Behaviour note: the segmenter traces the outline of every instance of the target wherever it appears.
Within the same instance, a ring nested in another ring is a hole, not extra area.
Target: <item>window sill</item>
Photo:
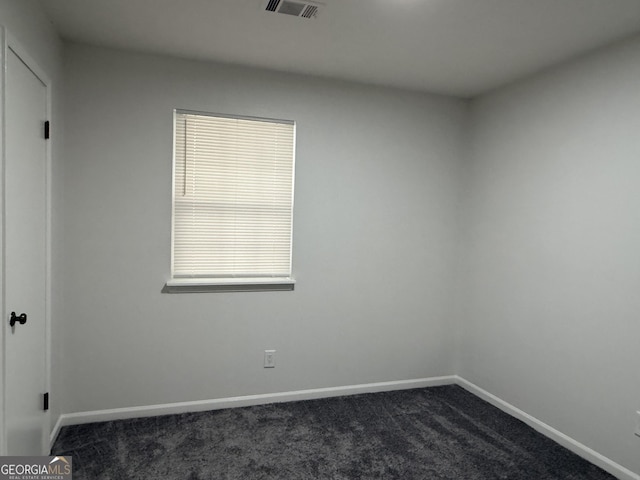
[[[288,277],[286,278],[226,278],[222,279],[214,278],[180,278],[167,281],[162,291],[164,293],[194,293],[217,292],[238,292],[261,291],[290,291],[294,290],[295,282],[293,278]]]

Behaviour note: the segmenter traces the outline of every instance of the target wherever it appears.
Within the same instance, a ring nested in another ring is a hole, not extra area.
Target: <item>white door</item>
[[[5,182],[5,313],[5,416],[6,448],[8,455],[43,455],[46,416],[43,409],[43,396],[46,386],[46,285],[47,165],[46,143],[43,132],[47,111],[47,88],[41,81],[11,49],[7,49],[6,67]],[[26,323],[9,326],[12,311],[18,316],[26,314]]]

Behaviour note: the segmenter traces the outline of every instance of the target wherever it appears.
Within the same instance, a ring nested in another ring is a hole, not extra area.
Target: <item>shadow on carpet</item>
[[[613,480],[612,476],[458,386],[437,387],[258,406],[62,427],[51,454],[73,456],[74,480],[116,480],[151,479],[174,480],[369,479],[450,479]]]

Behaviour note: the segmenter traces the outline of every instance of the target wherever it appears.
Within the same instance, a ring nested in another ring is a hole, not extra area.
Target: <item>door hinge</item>
[[[49,121],[45,121],[44,124],[44,137],[45,139],[49,139],[50,137],[50,123]]]
[[[46,411],[49,409],[49,392],[45,392],[43,396],[43,410]]]

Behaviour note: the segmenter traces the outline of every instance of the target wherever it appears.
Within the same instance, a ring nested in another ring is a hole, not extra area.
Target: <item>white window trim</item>
[[[189,293],[225,291],[235,292],[248,291],[294,291],[295,279],[291,277],[283,277],[263,278],[259,278],[178,278],[172,279],[166,282],[164,290],[165,293]]]
[[[291,234],[292,240],[291,244],[290,259],[293,255],[293,215],[295,184],[296,123],[289,120],[224,114],[181,109],[173,109],[172,160],[172,179],[171,242],[171,279],[167,280],[163,289],[162,293],[184,293],[217,292],[268,291],[293,291],[296,282],[293,276],[281,277],[186,277],[174,276],[173,270],[174,262],[174,242],[175,212],[173,207],[175,200],[175,173],[176,165],[175,156],[176,146],[175,123],[177,114],[191,114],[243,119],[292,123],[294,128],[293,147],[294,154],[291,199],[292,214]]]

